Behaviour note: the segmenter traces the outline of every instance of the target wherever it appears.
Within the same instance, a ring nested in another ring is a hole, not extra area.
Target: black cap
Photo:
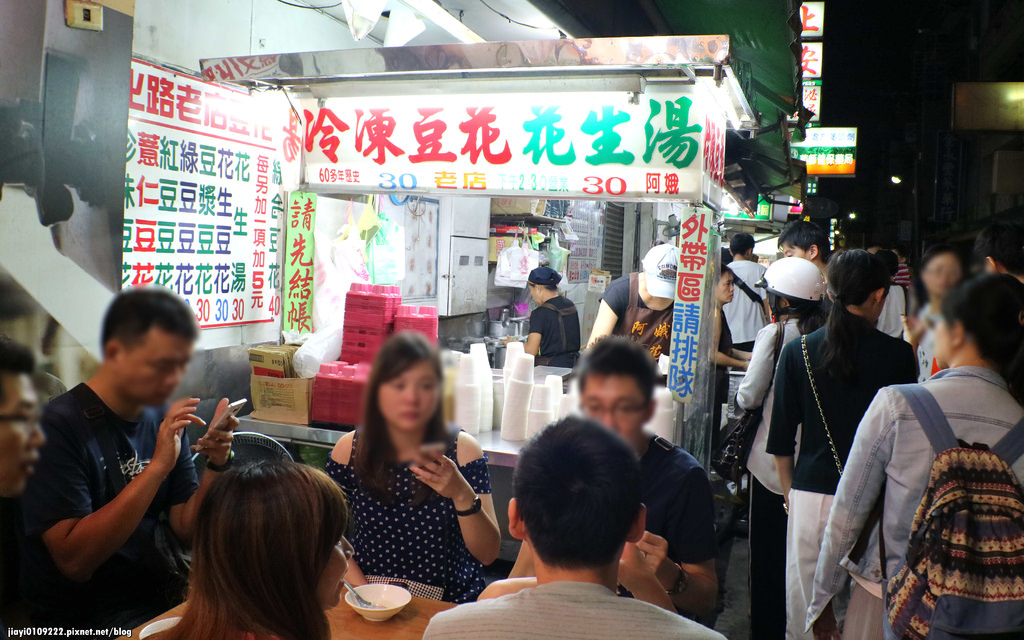
[[[548,267],[538,267],[531,271],[528,278],[528,282],[532,284],[546,286],[557,286],[562,278],[558,272]]]

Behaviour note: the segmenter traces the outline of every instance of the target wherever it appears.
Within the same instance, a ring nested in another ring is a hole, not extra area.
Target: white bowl
[[[411,593],[404,588],[385,584],[367,584],[355,588],[361,597],[373,603],[384,607],[370,609],[359,606],[352,593],[346,590],[345,601],[367,621],[375,622],[388,620],[402,610],[412,599]]]
[[[159,620],[148,625],[142,629],[139,635],[140,640],[143,640],[148,637],[172,628],[178,624],[182,618],[180,617],[172,617]]]

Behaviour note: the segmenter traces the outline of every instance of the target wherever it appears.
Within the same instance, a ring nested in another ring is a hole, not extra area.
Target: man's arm
[[[588,348],[601,338],[612,334],[618,321],[618,316],[606,301],[602,300],[596,317],[592,329],[587,345]]]
[[[161,485],[173,469],[181,444],[181,434],[186,425],[201,420],[192,414],[199,399],[183,399],[172,405],[160,427],[153,459],[143,472],[134,478],[115,498],[98,510],[84,517],[61,520],[42,533],[42,539],[57,567],[68,579],[79,582],[89,581],[95,571],[124,545],[139,525]]]
[[[669,593],[672,603],[677,610],[696,615],[705,615],[712,612],[717,601],[718,581],[714,558],[702,562],[677,564],[667,557],[668,543],[666,539],[646,531],[643,537],[637,546],[646,556],[647,561],[654,571],[663,589]],[[675,593],[677,585],[686,587]]]

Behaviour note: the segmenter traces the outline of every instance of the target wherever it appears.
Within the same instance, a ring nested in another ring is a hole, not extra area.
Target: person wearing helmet
[[[786,631],[786,539],[787,523],[781,486],[773,457],[766,453],[768,425],[771,416],[776,365],[782,346],[823,326],[826,317],[822,304],[826,288],[825,279],[816,265],[801,257],[787,257],[774,262],[764,274],[762,285],[767,291],[767,296],[775,321],[765,326],[757,333],[750,362],[736,396],[736,403],[741,409],[752,410],[762,407],[763,417],[757,431],[747,464],[751,473],[749,516],[749,565],[751,640],[782,638]]]
[[[678,248],[670,244],[659,244],[649,250],[643,260],[643,271],[623,276],[610,283],[601,302],[587,346],[608,335],[619,335],[627,337],[646,347],[656,362],[662,354],[668,354],[671,336],[672,316],[679,258]]]

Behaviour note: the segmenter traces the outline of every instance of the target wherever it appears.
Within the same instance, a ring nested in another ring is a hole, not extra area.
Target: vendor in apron
[[[525,352],[535,356],[535,365],[571,368],[575,365],[580,350],[580,323],[577,309],[571,301],[558,293],[557,286],[561,279],[559,272],[547,267],[539,267],[529,272],[528,285],[532,297],[537,307],[530,316],[530,332],[524,348]]]
[[[623,276],[611,282],[605,292],[596,317],[588,346],[608,335],[626,336],[646,347],[653,358],[657,361],[661,355],[669,355],[673,309],[678,263],[678,248],[669,244],[661,244],[650,249],[643,260],[643,271]]]

